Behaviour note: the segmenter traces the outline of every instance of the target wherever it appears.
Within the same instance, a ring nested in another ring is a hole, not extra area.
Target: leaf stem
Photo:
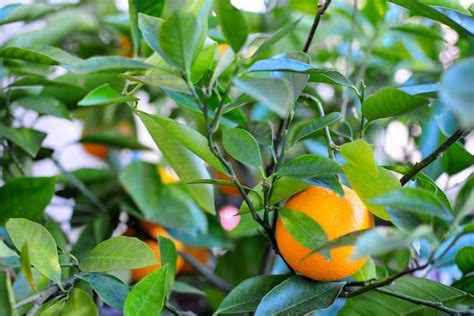
[[[442,155],[452,145],[461,138],[468,133],[458,129],[444,142],[434,151],[424,159],[417,163],[400,179],[400,184],[404,185],[410,181],[415,175],[426,167]]]
[[[331,3],[331,0],[327,0],[321,5],[318,0],[318,4],[315,16],[313,22],[312,26],[309,33],[303,49],[303,52],[307,53],[311,45],[312,41],[317,29],[320,22],[322,16],[326,11]]]

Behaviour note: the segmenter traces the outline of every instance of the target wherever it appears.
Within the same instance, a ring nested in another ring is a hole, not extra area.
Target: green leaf
[[[34,282],[32,273],[30,257],[29,253],[28,242],[26,241],[20,251],[20,257],[21,271],[22,271],[30,286],[32,290],[36,291],[36,287]]]
[[[278,42],[292,31],[293,31],[297,24],[300,22],[301,18],[298,19],[294,21],[292,21],[285,25],[277,31],[274,33],[256,49],[254,54],[250,56],[250,64],[254,60],[260,57],[262,54],[267,52],[272,46]]]
[[[377,278],[376,266],[374,262],[371,258],[368,258],[368,259],[362,268],[354,274],[351,276],[353,277],[355,281],[367,281],[372,280]]]
[[[54,194],[56,181],[56,177],[19,177],[6,183],[4,186],[0,187],[0,217],[0,224],[4,224],[9,218],[20,217],[20,216],[31,220],[38,221],[42,218],[44,209],[48,206]]]
[[[16,3],[14,4],[10,4],[0,8],[0,25],[6,24],[18,21],[28,21],[33,20],[42,16],[55,11],[60,7],[49,4],[42,3],[32,4],[24,4]]]
[[[214,61],[215,52],[218,46],[216,43],[204,48],[200,51],[191,69],[191,79],[193,83],[199,82],[208,71],[212,68]]]
[[[393,297],[377,291],[370,291],[350,299],[346,303],[338,315],[344,316],[357,315],[379,315],[390,316],[413,315],[443,315],[431,308],[405,300]],[[423,300],[429,301],[434,303],[439,302],[450,307],[454,307],[467,297],[466,293],[456,289],[431,280],[409,276],[405,276],[398,279],[389,286],[381,287],[386,290]]]
[[[437,98],[438,96],[439,88],[439,84],[437,83],[428,83],[426,84],[410,85],[398,87],[399,90],[407,93],[411,95],[424,97],[427,98]]]
[[[472,83],[474,79],[474,58],[469,58],[458,63],[448,69],[443,75],[441,79],[440,92],[441,101],[454,113],[462,127],[468,129],[474,127],[474,117],[472,114],[474,96],[474,92],[470,83]]]
[[[343,235],[331,240],[324,244],[316,248],[312,248],[311,252],[307,255],[301,260],[304,260],[312,255],[317,252],[324,253],[328,254],[328,258],[330,259],[329,255],[332,249],[337,248],[344,246],[350,245],[354,245],[359,237],[366,233],[369,230],[359,230],[361,231],[356,231]]]
[[[158,314],[160,313],[164,306],[166,294],[167,266],[163,266],[162,268],[149,274],[134,286],[127,298],[124,309],[124,316],[146,316]]]
[[[177,131],[182,129],[176,126],[171,129],[171,125],[161,125],[164,121],[160,118],[156,116],[152,116],[143,112],[137,112],[137,114],[143,122],[148,131],[164,156],[184,183],[191,182],[197,180],[210,178],[209,174],[203,161],[201,160],[177,140],[175,135],[185,138],[188,137],[188,141],[202,141],[202,135],[193,137],[193,134],[175,133],[172,138],[168,135],[173,132],[175,127]],[[204,184],[196,185],[188,186],[190,193],[201,207],[212,214],[215,213],[213,189],[211,185]],[[214,160],[209,159],[209,163],[214,167],[219,166],[219,169],[223,169],[222,165],[217,165]],[[198,150],[204,150],[208,152],[208,147],[198,146]],[[189,144],[189,146],[200,145],[198,144]],[[182,131],[188,131],[183,129]]]
[[[288,114],[293,104],[293,93],[292,89],[287,81],[279,78],[243,78],[233,80],[234,85],[242,92],[261,102],[268,108],[282,117],[286,117]]]
[[[373,148],[369,143],[362,139],[357,139],[355,141],[343,144],[340,151],[345,160],[349,163],[359,167],[368,173],[373,176],[378,176],[378,171]]]
[[[245,130],[238,128],[233,129],[224,129],[222,132],[222,142],[225,149],[232,157],[241,162],[248,165],[258,168],[262,166],[261,154],[256,140],[250,133]]]
[[[141,83],[158,89],[162,89],[174,91],[183,93],[190,94],[188,87],[182,77],[181,77],[174,72],[158,68],[153,70],[152,74],[143,76],[131,76],[126,74],[122,74],[121,77],[128,80]]]
[[[109,305],[118,309],[123,309],[126,298],[129,293],[128,286],[119,279],[111,275],[105,274],[97,274],[83,274],[79,275],[80,279],[88,283],[92,288],[99,296],[102,301]]]
[[[157,53],[161,56],[169,63],[172,61],[166,56],[161,47],[158,38],[160,31],[161,26],[164,20],[159,18],[153,17],[139,12],[138,19],[138,25],[147,44]]]
[[[393,190],[381,196],[370,200],[370,203],[377,205],[382,205],[393,209],[398,212],[411,212],[417,214],[435,216],[447,221],[451,221],[453,219],[453,215],[436,196],[435,194],[425,189],[419,188],[404,188],[397,190]]]
[[[302,73],[310,75],[310,82],[323,82],[347,86],[355,89],[353,84],[345,77],[335,69],[324,67],[311,65],[301,61],[292,59],[278,57],[280,58],[274,58],[257,61],[246,71],[251,72],[268,72],[273,71]]]
[[[471,15],[470,14],[469,10],[468,10],[462,6],[458,0],[418,0],[421,2],[425,4],[430,6],[448,9],[454,10],[467,15]]]
[[[287,275],[269,275],[267,276],[256,276],[245,280],[235,287],[224,299],[217,309],[215,314],[225,314],[251,312],[255,311],[262,298],[272,289],[286,279],[287,279]]]
[[[314,154],[306,154],[294,158],[286,162],[277,170],[277,174],[281,176],[285,176],[297,178],[313,178],[326,177],[336,175],[343,172],[342,171],[341,167],[334,161],[328,158],[319,156]]]
[[[358,258],[368,256],[376,256],[392,252],[396,250],[410,247],[413,241],[423,237],[429,236],[432,232],[431,227],[422,225],[411,232],[402,232],[396,228],[388,227],[378,227],[362,233],[357,239],[356,244],[355,242],[356,249],[353,255],[354,258]]]
[[[119,92],[115,90],[107,83],[96,88],[91,91],[83,98],[78,103],[79,106],[95,106],[102,105],[117,104],[131,102],[138,100],[136,97],[129,95],[123,95]]]
[[[424,37],[429,39],[432,40],[444,41],[444,40],[443,36],[434,30],[421,24],[418,24],[407,23],[400,25],[391,27],[390,30],[404,34],[405,34]],[[422,84],[422,86],[426,86],[428,84]]]
[[[4,270],[0,270],[0,315],[10,316],[14,316],[16,314],[15,309],[15,301],[11,285],[10,276],[8,272]]]
[[[21,218],[11,218],[6,224],[7,231],[17,249],[22,249],[25,243],[28,242],[28,245],[31,264],[40,272],[51,280],[57,283],[61,283],[61,269],[59,264],[59,260],[56,243],[51,234],[40,224]]]
[[[317,310],[324,309],[332,305],[337,298],[345,283],[343,282],[332,282],[318,283],[300,276],[292,276],[272,289],[269,293],[264,296],[257,309],[255,314],[256,316],[267,315],[302,315]]]
[[[40,149],[43,141],[46,137],[46,134],[33,129],[25,128],[11,128],[4,125],[0,124],[0,137],[4,137],[20,147],[22,149],[28,154],[33,157],[35,157]]]
[[[143,242],[136,238],[121,236],[117,236],[104,241],[95,246],[86,257],[82,259],[79,266],[82,271],[89,272],[104,272],[118,270],[124,270],[141,268],[156,264],[156,258],[152,250]]]
[[[88,316],[98,316],[99,314],[97,308],[93,299],[89,293],[79,288],[73,288],[70,293],[63,310],[60,315]]]
[[[158,236],[158,241],[160,254],[161,266],[167,266],[166,289],[167,295],[165,296],[169,297],[172,291],[176,272],[176,267],[178,256],[177,250],[175,245],[173,241],[163,236]]]
[[[18,257],[18,254],[14,251],[8,247],[2,239],[0,239],[0,258],[17,257]]]
[[[188,284],[183,282],[175,281],[173,287],[172,291],[176,293],[189,294],[197,295],[202,296],[206,296],[206,293],[201,290],[194,287]]]
[[[234,51],[234,52],[238,52],[246,42],[247,36],[249,31],[247,23],[244,16],[241,11],[233,6],[230,0],[218,0],[214,2],[214,8],[216,12],[217,16],[218,22],[225,37]]]
[[[147,64],[139,60],[116,56],[101,56],[97,57],[93,57],[86,60],[70,65],[66,67],[73,72],[81,74],[96,73],[96,72],[109,71],[109,72],[116,71],[146,70],[153,67],[151,65]]]
[[[379,22],[383,20],[388,10],[388,7],[387,0],[372,0],[374,1],[369,1],[365,3],[365,5],[362,9],[361,11],[362,13],[372,25],[373,27],[377,27],[379,23]]]
[[[28,109],[33,110],[41,114],[46,115],[50,115],[68,119],[71,119],[70,113],[66,106],[56,99],[45,95],[40,95],[38,96],[26,96],[19,98],[14,101],[14,104],[22,107]]]
[[[421,97],[411,95],[398,89],[389,87],[386,87],[379,90],[365,99],[362,105],[362,115],[370,121],[382,118],[397,116],[406,113],[415,109],[429,104],[429,100]]]
[[[139,19],[139,15],[143,13],[156,17],[160,16],[163,10],[165,2],[164,0],[153,1],[147,0],[128,0],[129,6],[130,25],[134,51],[138,51],[140,44],[141,40],[139,32],[139,25],[138,27]]]
[[[467,37],[472,35],[473,33],[472,29],[468,29],[459,22],[459,19],[453,19],[451,15],[447,15],[438,9],[432,7],[428,5],[423,3],[423,1],[402,0],[390,0],[388,1],[403,7],[411,11],[415,14],[437,21],[450,27],[463,37]],[[432,1],[428,0],[426,1]]]
[[[273,130],[271,122],[267,120],[268,121],[255,121],[249,122],[249,125],[247,126],[247,130],[252,134],[257,142],[262,145],[267,146],[272,146],[273,144]]]
[[[461,271],[466,275],[472,272],[474,272],[474,246],[468,246],[463,248],[457,253],[456,258],[456,263]]]
[[[312,136],[317,132],[325,127],[329,126],[338,121],[342,119],[342,114],[338,112],[332,112],[322,117],[318,117],[300,125],[295,128],[291,140],[292,145],[298,142],[308,138]]]
[[[109,129],[98,132],[84,135],[79,141],[81,143],[88,143],[106,145],[104,146],[122,149],[124,148],[136,150],[150,150],[149,148],[139,142],[136,137],[130,135],[126,135],[114,129]]]
[[[323,245],[327,244],[328,240],[323,228],[314,220],[309,216],[301,212],[285,208],[279,208],[278,214],[284,226],[290,233],[293,237],[296,240],[308,249],[308,253],[312,249],[320,249]],[[322,255],[330,260],[330,252],[321,252]]]
[[[180,11],[176,11],[168,18],[164,22],[161,26],[158,38],[162,51],[166,55],[165,59],[171,60],[178,68],[185,71],[188,76],[190,75],[191,67],[194,60],[201,48],[203,44],[201,36],[201,31],[204,26],[201,20],[196,18],[193,14],[187,13]]]
[[[20,60],[29,62],[34,63],[48,65],[71,65],[82,61],[83,60],[66,52],[56,47],[45,45],[37,45],[39,46],[27,47],[29,48],[23,47],[11,46],[0,49],[0,58]]]

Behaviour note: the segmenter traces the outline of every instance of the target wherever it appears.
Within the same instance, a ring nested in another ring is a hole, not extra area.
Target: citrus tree
[[[471,131],[474,126],[474,12],[467,1],[415,0],[332,1],[328,0],[263,1],[259,12],[246,11],[241,0],[128,0],[128,10],[118,10],[114,1],[86,1],[70,4],[9,4],[0,9],[0,22],[5,42],[0,50],[2,86],[0,98],[1,183],[0,192],[0,315],[118,315],[196,314],[317,315],[379,315],[472,314],[474,286],[473,160]],[[66,133],[61,124],[80,124],[83,132],[73,145],[81,144],[83,153],[95,157],[101,167],[72,169],[64,167],[63,148],[47,148],[45,138]],[[59,222],[56,205],[67,203],[73,215]],[[47,135],[36,124],[48,117],[58,124]],[[44,177],[44,163],[54,166],[54,172]],[[143,130],[155,143],[143,144]]]

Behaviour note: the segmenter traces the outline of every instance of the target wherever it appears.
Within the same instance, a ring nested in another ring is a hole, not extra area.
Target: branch
[[[326,11],[331,3],[331,0],[326,0],[323,5],[318,4],[318,7],[314,18],[313,23],[307,38],[305,45],[303,49],[303,52],[307,53],[310,47],[315,33],[317,29],[322,16]]]
[[[465,132],[459,129],[452,135],[433,152],[421,161],[417,163],[400,179],[400,184],[404,185],[410,180],[418,173],[438,158],[452,145],[463,136]]]
[[[195,258],[191,255],[185,252],[179,252],[179,255],[195,269],[199,273],[207,279],[217,288],[227,293],[229,293],[233,288],[233,286],[213,273],[210,269],[203,265]]]

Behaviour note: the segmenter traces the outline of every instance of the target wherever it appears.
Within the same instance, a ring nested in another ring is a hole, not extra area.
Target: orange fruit
[[[162,236],[172,240],[176,247],[177,251],[184,251],[184,245],[178,240],[174,239],[168,234],[164,228],[157,224],[154,224],[149,222],[141,221],[140,225],[154,237]],[[155,271],[161,267],[161,263],[160,263],[146,267],[132,270],[132,279],[135,283],[140,280],[151,272]],[[145,240],[145,243],[153,250],[159,263],[161,258],[160,255],[159,246],[157,240]],[[176,267],[176,274],[178,274],[183,268],[184,261],[181,256],[178,256]]]
[[[106,158],[108,154],[108,150],[106,146],[102,145],[89,143],[84,143],[83,146],[84,150],[90,154],[99,158],[104,159]]]
[[[185,246],[185,252],[189,254],[195,258],[202,264],[206,267],[209,263],[210,257],[210,252],[209,250],[205,248],[195,247],[191,247]],[[184,262],[181,272],[190,273],[194,272],[194,268],[187,262]]]
[[[328,241],[349,233],[373,227],[373,217],[369,211],[354,191],[344,186],[345,196],[341,197],[333,191],[319,186],[313,186],[295,195],[288,200],[285,207],[306,214],[318,223],[326,233]],[[335,248],[331,250],[332,261],[325,259],[321,254],[317,253],[305,258],[312,250],[300,244],[283,225],[282,221],[278,218],[275,235],[281,255],[294,270],[307,277],[319,281],[330,281],[339,280],[350,276],[359,270],[366,262],[368,258],[353,259],[352,254],[355,249],[353,245]]]
[[[166,184],[170,184],[177,183],[180,181],[179,178],[173,170],[166,168],[159,168],[158,170],[162,183]]]

